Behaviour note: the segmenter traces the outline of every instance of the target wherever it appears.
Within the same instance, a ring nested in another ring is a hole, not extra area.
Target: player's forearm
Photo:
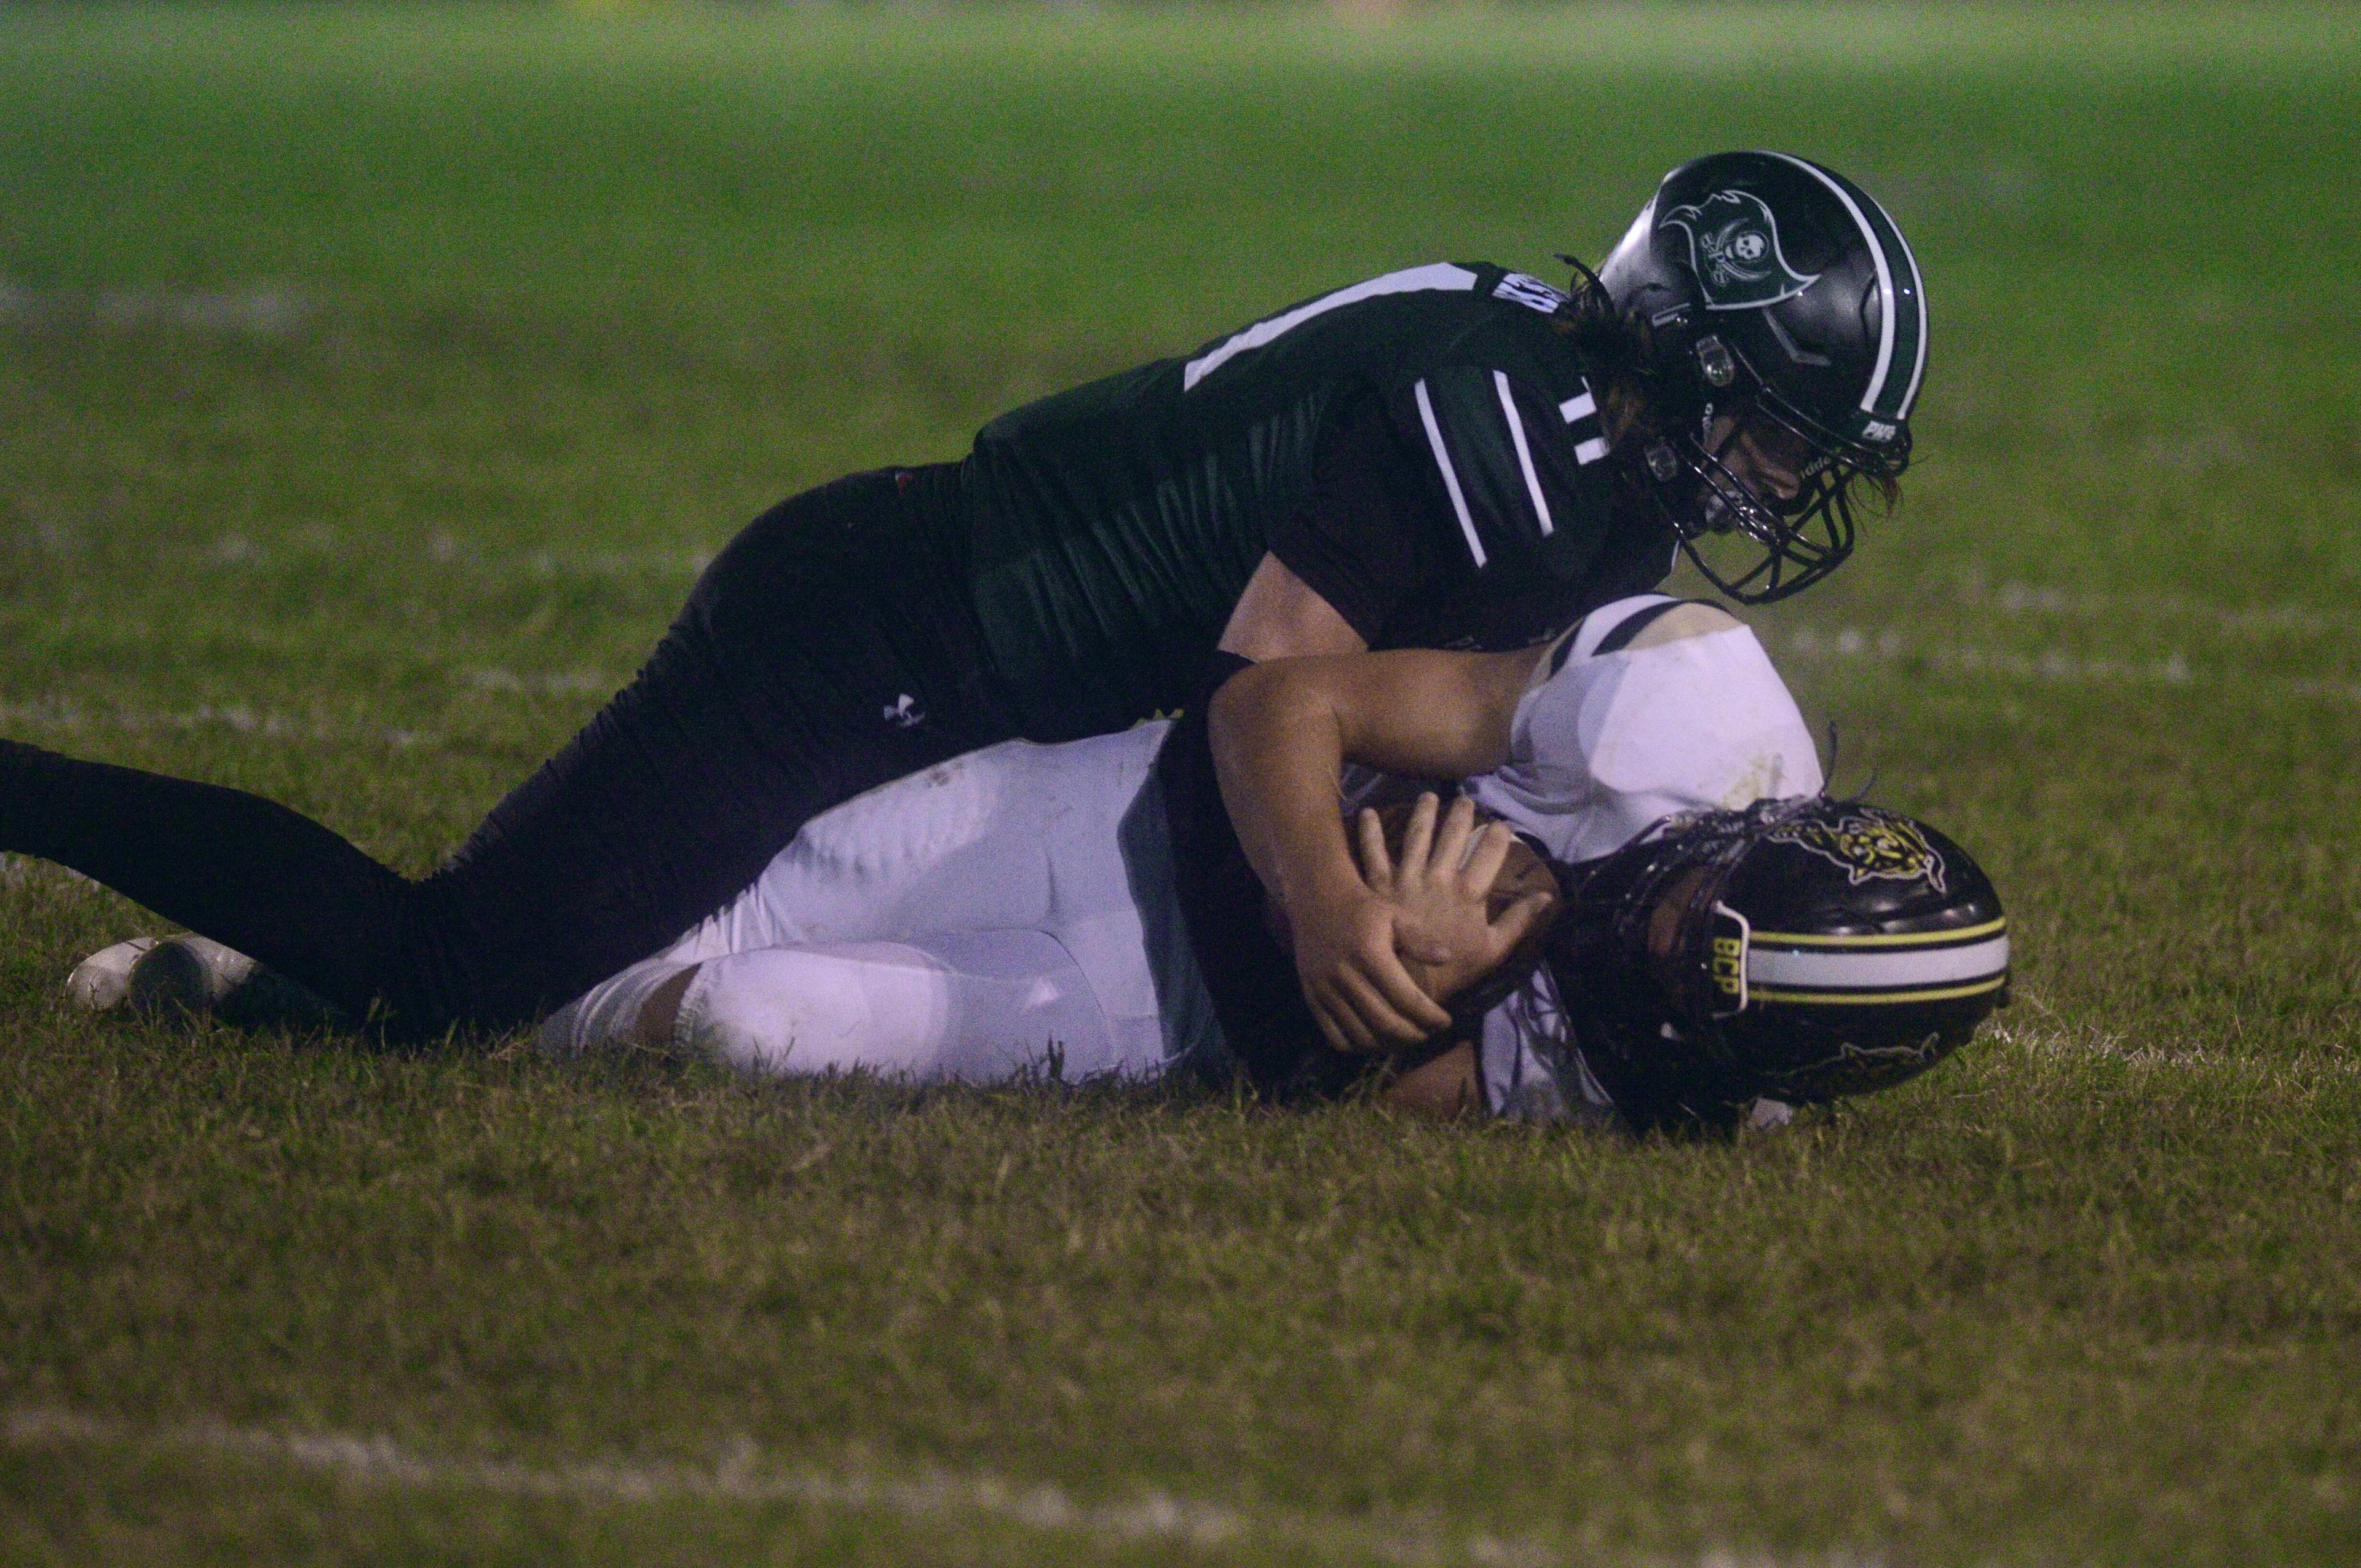
[[[1283,909],[1360,885],[1339,812],[1339,779],[1345,754],[1343,726],[1326,693],[1289,660],[1242,670],[1216,693],[1208,716],[1213,759],[1224,801],[1244,852],[1266,888]]]
[[[1338,779],[1345,761],[1410,776],[1456,779],[1487,771],[1505,759],[1514,706],[1538,651],[1489,654],[1401,652],[1277,660],[1239,672],[1216,694],[1209,714],[1210,735],[1222,792],[1243,847],[1268,890],[1292,914],[1302,897],[1360,890],[1338,807]]]

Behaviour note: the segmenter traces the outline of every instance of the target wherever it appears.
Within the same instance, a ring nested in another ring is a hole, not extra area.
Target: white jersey
[[[1824,784],[1819,760],[1795,701],[1751,630],[1724,615],[1699,617],[1713,629],[1633,647],[1627,633],[1645,618],[1679,607],[1682,602],[1653,593],[1620,600],[1596,610],[1565,634],[1539,665],[1514,713],[1509,761],[1465,787],[1477,805],[1532,836],[1561,862],[1578,864],[1611,853],[1667,816],[1696,809],[1741,807],[1757,800],[1817,794]]]
[[[746,893],[663,953],[597,988],[551,1019],[542,1037],[553,1048],[577,1049],[629,1032],[641,999],[692,963],[700,968],[681,1004],[675,1039],[757,1071],[865,1069],[913,1079],[997,1080],[1053,1061],[1067,1077],[1156,1075],[1186,1058],[1219,1055],[1219,1032],[1176,906],[1170,841],[1151,769],[1169,726],[1152,725],[1055,747],[1008,741],[881,787],[811,820]],[[1682,634],[1632,632],[1678,604],[1652,594],[1620,601],[1589,615],[1542,659],[1515,711],[1508,762],[1466,786],[1477,801],[1572,862],[1609,854],[1669,814],[1818,790],[1820,765],[1796,707],[1750,630],[1724,616],[1690,611]],[[1488,1102],[1496,1113],[1534,1119],[1607,1113],[1608,1099],[1571,1049],[1545,970],[1486,1018],[1480,1049]]]
[[[1651,638],[1646,629],[1681,603],[1653,593],[1616,601],[1584,618],[1540,663],[1513,715],[1510,757],[1502,767],[1465,785],[1476,803],[1541,841],[1554,860],[1577,864],[1613,853],[1668,816],[1693,810],[1741,808],[1761,799],[1817,794],[1825,784],[1817,751],[1795,701],[1751,630],[1723,614],[1691,615],[1681,633]],[[1478,1041],[1479,1074],[1489,1110],[1525,1121],[1605,1120],[1612,1102],[1575,1049],[1551,976],[1546,969],[1486,1016]]]

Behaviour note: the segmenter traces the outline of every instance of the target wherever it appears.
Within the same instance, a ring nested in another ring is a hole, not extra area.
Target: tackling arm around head
[[[1506,759],[1516,705],[1543,649],[1492,654],[1414,651],[1276,660],[1237,673],[1214,696],[1207,717],[1222,793],[1243,849],[1290,927],[1304,992],[1323,1034],[1339,1049],[1377,1049],[1419,1042],[1448,1024],[1448,1014],[1412,979],[1401,955],[1441,965],[1454,956],[1450,936],[1385,890],[1373,888],[1355,864],[1336,804],[1341,766],[1346,760],[1411,776],[1457,778],[1487,772]]]

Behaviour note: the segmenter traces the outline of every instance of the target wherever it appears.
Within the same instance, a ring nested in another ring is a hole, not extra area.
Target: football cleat
[[[245,1027],[313,1027],[339,1023],[339,1010],[315,993],[225,945],[199,936],[181,935],[162,938],[137,938],[102,950],[79,963],[67,981],[68,998],[75,1006],[93,1011],[122,1010],[147,1016],[214,1016]]]
[[[157,938],[140,937],[111,946],[83,959],[71,973],[65,985],[70,1003],[86,1011],[109,1011],[123,1006],[127,999],[130,974],[137,960],[157,945]]]

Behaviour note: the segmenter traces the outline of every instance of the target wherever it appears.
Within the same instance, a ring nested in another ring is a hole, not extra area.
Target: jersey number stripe
[[[1524,426],[1514,401],[1509,379],[1504,372],[1494,370],[1493,378],[1530,499],[1534,508],[1540,534],[1546,539],[1554,532],[1554,524],[1532,461]]]
[[[1471,291],[1478,280],[1476,273],[1453,264],[1438,263],[1383,275],[1333,292],[1249,326],[1184,366],[1183,390],[1188,390],[1236,356],[1268,345],[1293,328],[1332,311],[1383,295],[1432,291]]]
[[[1486,565],[1488,558],[1477,533],[1458,477],[1435,416],[1426,380],[1422,378],[1414,384],[1414,400],[1459,524],[1462,529],[1476,566],[1479,570]]]

